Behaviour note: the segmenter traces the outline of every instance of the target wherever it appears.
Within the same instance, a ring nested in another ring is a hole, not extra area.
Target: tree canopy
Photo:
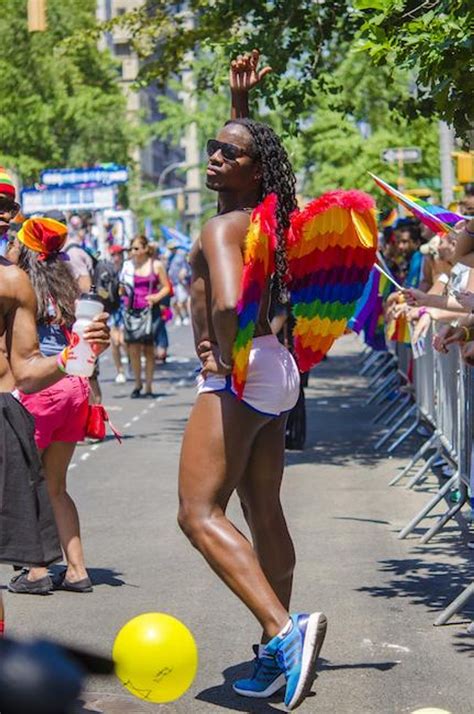
[[[474,111],[472,103],[473,81],[473,48],[474,11],[471,0],[312,0],[211,0],[188,0],[186,12],[175,12],[176,6],[168,0],[149,0],[143,7],[118,20],[127,24],[132,33],[136,48],[144,60],[141,76],[142,82],[157,81],[163,83],[177,70],[192,61],[190,51],[223,49],[228,57],[257,46],[274,69],[274,74],[263,90],[269,108],[285,107],[285,123],[292,123],[323,91],[329,99],[337,97],[341,86],[335,81],[334,72],[349,55],[366,54],[373,65],[384,66],[394,73],[400,68],[410,71],[411,94],[398,102],[398,111],[411,120],[416,116],[437,117],[453,123],[459,135],[465,135],[472,126]],[[200,79],[201,83],[214,82],[213,73]]]
[[[117,68],[109,52],[99,52],[96,40],[91,38],[77,43],[72,42],[64,52],[61,47],[62,40],[78,31],[95,27],[95,0],[48,0],[48,28],[46,32],[27,32],[26,0],[2,0],[2,11],[0,15],[0,36],[2,40],[2,51],[0,55],[0,72],[2,79],[2,110],[0,116],[0,163],[19,172],[24,182],[38,181],[39,170],[48,167],[79,166],[111,161],[127,163],[134,130],[126,120],[125,100],[117,80]]]

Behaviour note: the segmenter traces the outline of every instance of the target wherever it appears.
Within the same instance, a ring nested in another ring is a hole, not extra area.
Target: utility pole
[[[47,0],[28,0],[27,6],[27,10],[28,32],[34,32],[38,31],[41,32],[46,31],[47,27]]]
[[[442,204],[447,207],[454,199],[453,185],[454,187],[454,175],[452,159],[452,155],[454,148],[454,133],[452,129],[446,122],[440,121],[439,126],[440,167],[441,171],[441,182]]]

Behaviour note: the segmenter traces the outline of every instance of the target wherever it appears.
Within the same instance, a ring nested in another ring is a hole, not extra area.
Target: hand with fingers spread
[[[231,119],[244,118],[249,117],[248,93],[256,86],[272,71],[271,67],[267,66],[259,70],[260,52],[256,48],[249,53],[244,54],[231,61],[229,73],[229,81],[231,92]]]
[[[272,71],[271,67],[267,66],[259,70],[258,67],[260,59],[260,54],[259,50],[255,49],[251,52],[239,56],[231,62],[229,76],[230,88],[233,93],[248,93],[258,84],[262,81],[264,77]]]
[[[419,318],[416,323],[413,332],[413,337],[412,339],[415,343],[426,336],[431,323],[431,317],[429,313],[425,312]]]

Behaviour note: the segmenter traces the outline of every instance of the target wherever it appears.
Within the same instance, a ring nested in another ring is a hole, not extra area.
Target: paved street
[[[472,689],[473,639],[465,636],[467,617],[455,618],[448,627],[433,628],[434,615],[468,582],[469,551],[460,539],[458,525],[450,525],[430,546],[420,547],[415,537],[399,542],[395,534],[424,503],[435,478],[417,492],[407,492],[403,487],[389,488],[387,484],[413,446],[392,459],[375,457],[372,447],[378,433],[369,422],[374,410],[364,408],[367,383],[356,375],[355,361],[360,349],[354,337],[342,339],[327,361],[315,370],[307,392],[309,425],[308,448],[303,452],[289,453],[283,497],[298,556],[293,605],[295,610],[324,609],[330,623],[319,674],[313,693],[299,711],[323,714],[403,714],[425,707],[444,709],[454,714],[470,714],[474,709]],[[150,611],[168,611],[187,624],[196,637],[200,655],[199,673],[191,690],[177,703],[161,707],[130,698],[116,679],[91,679],[78,711],[111,714],[161,711],[180,714],[210,714],[218,711],[267,713],[284,710],[280,699],[257,703],[234,696],[229,684],[247,670],[251,644],[258,639],[258,629],[242,605],[223,586],[183,538],[176,524],[176,480],[180,439],[193,397],[193,361],[189,327],[171,330],[173,361],[158,373],[155,401],[128,399],[132,384],[114,385],[109,361],[104,366],[104,401],[116,426],[126,433],[122,447],[109,438],[104,444],[78,446],[70,475],[71,489],[81,516],[87,563],[95,588],[90,596],[61,592],[42,598],[6,595],[8,633],[14,635],[45,635],[109,654],[117,630],[134,615]],[[245,530],[236,501],[229,512]],[[10,569],[1,566],[1,583],[10,578]]]

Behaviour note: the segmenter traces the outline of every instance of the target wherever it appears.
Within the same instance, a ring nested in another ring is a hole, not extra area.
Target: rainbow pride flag
[[[378,186],[388,195],[404,207],[424,224],[434,232],[440,234],[446,234],[450,232],[454,224],[463,219],[463,216],[449,211],[441,206],[436,206],[428,203],[428,202],[401,192],[374,174],[369,171],[369,174]]]
[[[394,288],[392,284],[387,277],[379,272],[373,267],[362,295],[356,305],[355,312],[348,324],[348,328],[359,334],[364,332],[364,341],[368,346],[377,351],[381,351],[386,350],[384,310],[383,305],[385,300]]]

